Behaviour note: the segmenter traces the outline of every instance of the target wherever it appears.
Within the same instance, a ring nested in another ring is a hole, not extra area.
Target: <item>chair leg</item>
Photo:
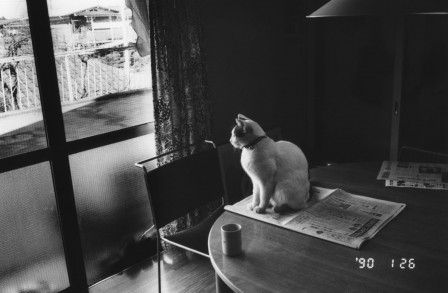
[[[160,256],[160,240],[161,239],[157,238],[157,256],[158,274],[158,292],[161,293],[161,273]]]

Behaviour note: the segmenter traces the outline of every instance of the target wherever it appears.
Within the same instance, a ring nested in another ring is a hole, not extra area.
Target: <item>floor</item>
[[[216,292],[215,285],[215,273],[209,259],[193,253],[179,249],[172,249],[162,254],[163,258],[161,263],[162,277],[162,292],[175,293],[185,293]],[[153,257],[134,266],[118,274],[112,276],[90,287],[89,293],[145,293],[158,292],[157,279],[157,258]]]

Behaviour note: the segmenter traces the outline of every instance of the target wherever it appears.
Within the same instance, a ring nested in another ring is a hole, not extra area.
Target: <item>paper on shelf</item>
[[[384,161],[377,177],[378,180],[385,180],[385,186],[402,187],[422,188],[433,189],[448,189],[448,164],[422,163],[404,162]]]

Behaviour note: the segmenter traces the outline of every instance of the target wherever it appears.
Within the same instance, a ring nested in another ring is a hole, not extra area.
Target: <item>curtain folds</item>
[[[198,144],[211,137],[211,129],[210,104],[208,98],[207,76],[199,12],[197,0],[180,1],[172,0],[126,0],[126,4],[133,12],[132,25],[138,36],[137,45],[138,52],[143,56],[151,53],[155,126],[155,131],[157,154],[162,154],[194,144]],[[168,226],[163,232],[170,234],[184,229],[195,224],[209,214],[213,207],[208,207],[204,209],[200,209]]]
[[[207,80],[198,10],[196,0],[183,1],[149,0],[152,59],[153,64],[154,98],[154,109],[156,120],[156,143],[158,153],[162,153],[199,142],[210,137],[211,132],[210,123],[210,107],[208,99]]]

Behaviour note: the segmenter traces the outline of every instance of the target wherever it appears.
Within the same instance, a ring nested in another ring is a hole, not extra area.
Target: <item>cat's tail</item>
[[[313,189],[310,183],[309,190],[309,194],[308,199],[305,204],[303,208],[304,209],[306,209],[313,205],[317,202],[317,198],[315,197]]]
[[[310,170],[308,167],[308,175],[309,187],[309,191],[308,189],[309,194],[307,202],[306,201],[304,209],[308,208],[310,206],[315,203],[315,199],[314,192],[310,181],[311,177]]]

